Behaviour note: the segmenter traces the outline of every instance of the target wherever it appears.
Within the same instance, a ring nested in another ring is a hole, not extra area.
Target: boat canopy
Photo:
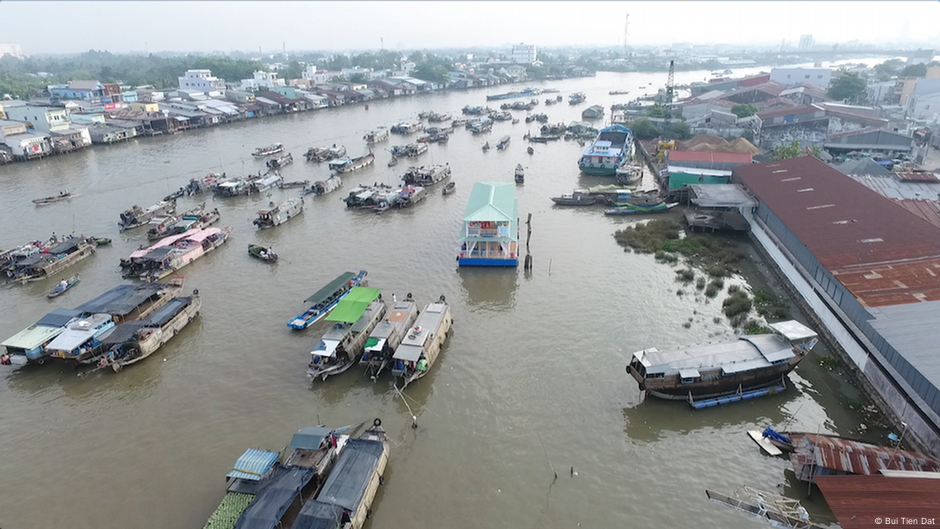
[[[195,242],[201,242],[207,239],[211,236],[216,235],[222,233],[222,230],[219,228],[212,227],[208,228],[204,228],[200,230],[190,230],[183,235],[189,234],[183,239]]]
[[[72,351],[83,344],[95,335],[98,331],[97,327],[111,319],[111,316],[106,314],[95,314],[87,318],[71,324],[46,346],[48,350],[67,351]]]
[[[192,303],[192,297],[179,297],[171,300],[165,305],[149,316],[144,321],[145,326],[152,327],[161,327],[171,320]]]
[[[317,450],[322,448],[324,441],[330,439],[334,431],[333,429],[324,427],[306,426],[299,430],[292,438],[289,448],[296,449]]]
[[[367,352],[380,352],[383,348],[387,340],[385,338],[369,337],[365,345],[364,350]]]
[[[345,509],[341,506],[314,500],[306,502],[298,514],[291,529],[335,529],[342,526],[343,514]]]
[[[120,285],[89,301],[77,307],[76,310],[85,313],[105,313],[113,315],[122,316],[130,313],[146,301],[166,289],[169,285],[162,283],[145,283],[138,285]]]
[[[327,321],[351,323],[355,323],[365,312],[368,308],[369,304],[379,296],[381,292],[380,289],[376,289],[363,287],[354,287],[336,306],[332,312],[326,318]]]
[[[243,184],[244,182],[240,180],[236,180],[232,181],[229,181],[219,184],[219,187],[224,188],[234,188],[238,186]]]
[[[355,277],[355,273],[349,272],[345,272],[339,276],[305,300],[305,303],[308,303],[316,305],[324,301],[340,288]]]
[[[791,344],[774,334],[745,336],[732,341],[689,346],[663,351],[653,348],[634,353],[634,357],[644,365],[647,376],[652,374],[675,375],[686,369],[705,370],[720,369],[729,374],[770,366],[775,362],[791,359],[794,355]]]
[[[39,320],[36,325],[50,327],[63,327],[73,319],[81,314],[80,310],[59,308],[48,313]]]
[[[49,249],[48,253],[53,255],[72,252],[78,245],[81,241],[81,239],[68,239],[64,241]]]
[[[139,321],[129,321],[116,326],[105,338],[101,340],[102,345],[106,346],[126,343],[135,341],[137,331],[138,331],[145,326],[143,322]]]
[[[9,338],[0,344],[2,346],[9,348],[21,349],[29,351],[41,346],[47,342],[55,338],[65,330],[62,326],[57,327],[43,326],[35,324],[19,332]]]
[[[378,466],[379,461],[384,451],[384,445],[378,441],[359,439],[350,439],[346,444],[339,458],[330,472],[328,477],[316,499],[322,502],[327,502],[343,507],[351,512],[355,512],[361,501],[372,477]]]
[[[149,247],[132,252],[129,257],[132,259],[142,257],[156,249],[168,246],[195,233],[198,230],[191,230],[178,234],[166,237],[160,240],[160,241]]]
[[[313,355],[324,357],[332,357],[341,341],[332,339],[323,339],[311,353]]]
[[[791,341],[803,340],[818,337],[817,333],[810,328],[794,320],[789,320],[787,321],[779,322],[770,324],[769,326],[782,336]]]
[[[279,458],[279,454],[275,452],[266,451],[255,449],[247,449],[243,455],[238,458],[231,470],[226,477],[256,481],[260,481],[272,468]]]
[[[301,492],[303,488],[316,474],[316,469],[308,467],[279,467],[271,481],[262,488],[248,508],[241,514],[235,524],[233,529],[272,529],[276,527],[287,510]]]

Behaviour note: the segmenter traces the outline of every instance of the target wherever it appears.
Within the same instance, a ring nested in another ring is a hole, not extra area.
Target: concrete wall
[[[832,71],[826,68],[772,68],[770,76],[770,81],[786,85],[792,85],[802,83],[813,84],[827,89],[831,81]]]

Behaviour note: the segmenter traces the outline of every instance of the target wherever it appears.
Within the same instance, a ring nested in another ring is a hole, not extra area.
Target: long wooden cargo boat
[[[775,385],[799,364],[817,343],[817,334],[811,329],[794,320],[769,324],[774,333],[742,336],[733,341],[678,348],[662,351],[652,348],[635,352],[626,371],[638,382],[640,389],[655,397],[672,400],[688,400],[719,397]]]
[[[155,281],[170,275],[217,248],[227,241],[232,231],[231,227],[223,228],[206,228],[188,231],[182,234],[165,238],[151,247],[135,251],[126,259],[121,259],[121,265],[124,277]]]
[[[296,330],[303,330],[324,317],[332,311],[336,304],[347,295],[351,289],[357,286],[367,286],[366,270],[360,270],[358,274],[351,272],[345,272],[309,297],[304,302],[309,305],[308,309],[291,319],[286,325],[290,328]]]
[[[68,238],[52,247],[14,261],[6,269],[7,276],[12,280],[25,282],[46,279],[74,265],[95,253],[97,244],[94,239],[86,238]]]
[[[444,342],[453,324],[453,320],[450,308],[446,303],[445,297],[442,295],[437,302],[429,304],[418,319],[415,325],[408,330],[393,356],[394,363],[391,374],[400,381],[402,390],[413,382],[425,376],[436,361],[441,351]]]
[[[280,204],[275,206],[273,202],[269,204],[269,207],[258,211],[258,216],[252,223],[260,229],[266,229],[274,227],[284,223],[303,212],[304,206],[303,196],[298,198],[290,198]]]
[[[221,218],[217,208],[209,212],[205,211],[206,202],[203,202],[195,207],[179,215],[173,215],[163,219],[155,225],[151,222],[152,226],[147,233],[148,240],[158,240],[170,236],[180,234],[193,229],[199,229],[207,227],[215,223]]]
[[[338,303],[336,309],[325,319],[334,323],[333,327],[325,333],[315,349],[311,353],[311,361],[308,367],[307,377],[313,380],[320,378],[325,381],[328,376],[341,374],[357,363],[370,334],[387,312],[387,306],[381,298],[380,290],[361,287],[354,287],[348,295]]]
[[[393,293],[393,305],[390,311],[381,323],[374,328],[366,341],[363,354],[359,362],[360,366],[365,366],[365,372],[374,381],[392,360],[392,356],[406,334],[407,330],[411,328],[419,313],[417,305],[410,292],[404,301],[395,301]]]
[[[353,158],[346,158],[338,160],[335,160],[329,163],[329,168],[340,174],[343,174],[355,171],[363,168],[374,163],[375,156],[371,152],[365,155]]]
[[[416,185],[426,187],[436,184],[450,177],[452,172],[449,164],[437,164],[428,166],[410,167],[402,177],[402,179],[406,185]]]
[[[175,212],[176,206],[176,199],[168,201],[162,201],[150,206],[146,208],[141,208],[136,205],[120,214],[120,220],[118,224],[121,231],[140,227],[148,224],[153,217],[164,216]]]

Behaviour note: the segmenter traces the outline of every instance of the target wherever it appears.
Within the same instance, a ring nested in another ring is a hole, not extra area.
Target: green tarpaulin
[[[340,301],[326,319],[328,321],[337,322],[354,323],[361,317],[368,307],[370,303],[378,297],[381,291],[377,289],[361,287],[356,287],[351,290],[347,296]]]

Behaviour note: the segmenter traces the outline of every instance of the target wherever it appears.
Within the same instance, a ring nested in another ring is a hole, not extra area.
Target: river
[[[720,312],[722,297],[677,296],[674,268],[619,248],[611,234],[637,219],[604,217],[599,209],[556,208],[548,197],[603,180],[579,176],[577,142],[536,143],[534,156],[526,155],[523,135],[537,125],[502,123],[480,138],[460,128],[446,145],[432,145],[420,163],[450,163],[458,193],[444,197],[436,187],[418,207],[379,215],[346,209],[340,198],[358,182],[396,182],[405,165],[387,168],[388,149],[400,136],[378,147],[376,165],[344,177],[344,189],[306,202],[304,214],[274,229],[258,233],[250,223],[257,209],[297,193],[275,190],[273,195],[214,200],[211,196],[180,198],[180,210],[206,199],[235,230],[228,244],[184,269],[188,289],[199,288],[204,302],[201,316],[151,358],[120,373],[100,372],[85,378],[57,364],[0,370],[0,525],[5,529],[40,527],[199,528],[224,496],[224,476],[246,447],[281,450],[301,426],[322,423],[337,426],[381,417],[392,439],[390,467],[373,509],[371,528],[447,527],[754,527],[754,520],[706,501],[704,488],[730,492],[744,484],[804,496],[781,460],[762,456],[744,431],[791,421],[791,429],[839,433],[857,427],[860,418],[847,408],[853,389],[810,357],[793,373],[786,393],[717,409],[694,411],[684,402],[642,401],[636,383],[623,371],[631,352],[645,347],[677,345],[732,336],[732,330]],[[53,302],[45,298],[52,281],[0,286],[0,337],[7,338],[57,306],[73,307],[122,282],[118,261],[145,242],[144,229],[118,234],[118,213],[134,204],[146,206],[207,171],[255,172],[264,165],[248,154],[256,147],[281,141],[298,161],[281,171],[286,180],[325,178],[327,166],[304,163],[301,156],[310,145],[345,144],[352,156],[365,152],[363,133],[430,110],[457,112],[465,105],[485,104],[484,95],[513,89],[500,88],[432,94],[283,116],[131,142],[0,168],[1,248],[71,231],[115,240],[67,272],[81,274],[83,282]],[[303,332],[288,331],[286,321],[303,309],[303,300],[341,272],[368,269],[370,285],[401,297],[411,291],[421,306],[445,294],[455,316],[455,331],[430,375],[407,390],[419,427],[410,429],[410,412],[385,379],[373,384],[355,369],[312,387],[304,376],[310,352],[325,329],[324,321]],[[532,214],[534,271],[455,269],[456,240],[473,181],[512,181],[515,164],[526,165],[526,184],[517,188],[521,217]],[[540,84],[568,93],[584,90],[588,103],[608,106],[662,86],[667,74],[599,74],[595,77]],[[249,258],[245,247],[256,240],[274,247],[282,258],[275,266]],[[537,107],[555,122],[578,120],[581,108],[565,104]],[[81,196],[39,209],[29,201],[66,189]],[[481,152],[481,145],[509,133],[513,141],[506,151]],[[677,84],[700,79],[709,72],[676,73]],[[823,505],[808,503],[825,524],[834,520]],[[631,96],[608,96],[613,89],[630,89]]]

